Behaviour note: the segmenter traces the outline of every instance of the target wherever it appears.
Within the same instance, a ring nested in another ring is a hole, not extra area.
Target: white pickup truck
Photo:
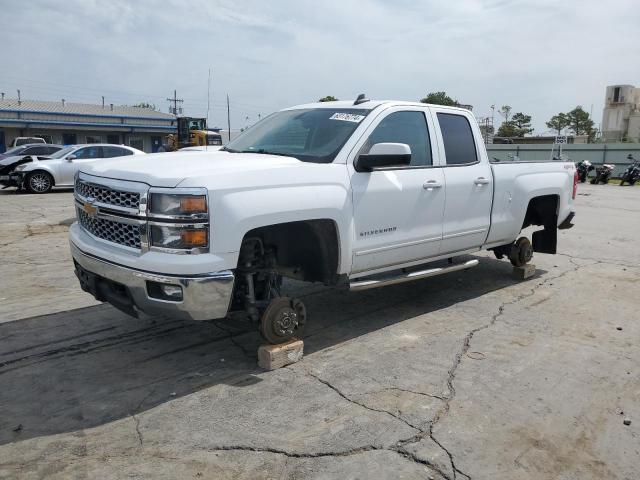
[[[476,265],[478,260],[458,261],[454,258],[488,248],[520,267],[531,259],[532,251],[555,254],[558,228],[570,228],[577,181],[574,164],[560,161],[520,162],[491,162],[487,155],[479,128],[472,114],[465,109],[394,101],[368,101],[361,96],[354,102],[329,102],[297,106],[274,113],[219,150],[134,156],[105,161],[83,168],[74,179],[77,220],[70,229],[70,242],[77,275],[84,290],[132,315],[159,313],[192,320],[224,318],[230,311],[243,311],[256,321],[265,339],[275,344],[293,337],[307,318],[302,301],[281,295],[282,277],[359,290],[423,278]],[[519,232],[530,225],[540,226],[530,241]],[[433,261],[448,260],[444,266],[434,266]]]

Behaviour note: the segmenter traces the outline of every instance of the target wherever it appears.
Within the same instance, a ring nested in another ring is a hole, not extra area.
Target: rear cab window
[[[457,114],[438,112],[437,116],[442,136],[444,146],[446,161],[446,165],[468,165],[478,163],[478,157],[472,128],[468,120],[465,116]]]

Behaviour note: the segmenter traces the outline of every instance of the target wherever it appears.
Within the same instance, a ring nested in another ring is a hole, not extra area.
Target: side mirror
[[[358,156],[354,164],[355,170],[359,172],[371,172],[376,169],[381,168],[400,167],[409,165],[411,160],[411,150],[409,145],[400,143],[378,143],[373,145],[367,154],[362,154]]]
[[[73,154],[68,156],[67,155],[66,160],[69,162],[71,162],[77,158],[75,154],[74,156]]]

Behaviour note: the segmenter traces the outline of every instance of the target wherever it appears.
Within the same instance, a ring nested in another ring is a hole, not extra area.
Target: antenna
[[[369,101],[370,100],[366,98],[364,93],[360,93],[357,98],[354,102],[353,105],[358,105]]]
[[[209,68],[208,73],[207,95],[207,111],[206,118],[207,128],[205,129],[205,151],[208,151],[208,143],[206,130],[207,131],[209,127],[209,123],[210,101],[210,95],[211,73],[211,68]]]
[[[210,97],[211,79],[211,68],[209,68],[208,75],[207,96],[207,112],[206,116],[207,122],[207,128],[209,124],[210,101]]]
[[[227,93],[227,108],[228,126],[228,131],[229,143],[231,139],[231,130],[230,115],[229,96]]]

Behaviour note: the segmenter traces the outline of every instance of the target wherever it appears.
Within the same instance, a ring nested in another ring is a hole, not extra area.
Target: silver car
[[[128,146],[108,144],[86,144],[69,146],[48,157],[34,157],[32,162],[19,165],[11,175],[12,179],[19,187],[27,190],[32,193],[47,193],[54,187],[73,187],[74,175],[82,166],[110,158],[131,155],[144,155],[144,152]]]

